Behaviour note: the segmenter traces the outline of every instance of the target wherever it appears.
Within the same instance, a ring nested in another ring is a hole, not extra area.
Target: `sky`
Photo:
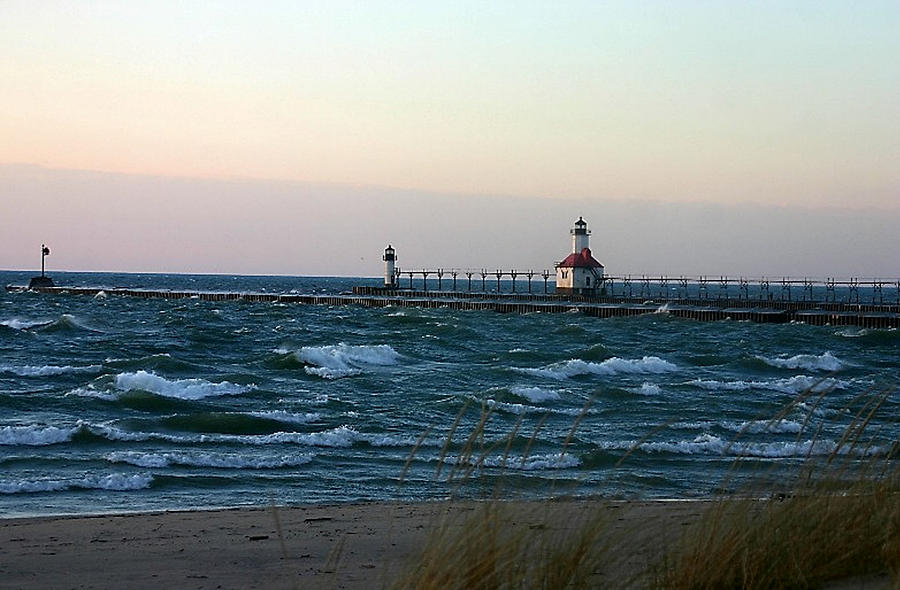
[[[54,245],[49,267],[67,270],[377,275],[385,243],[397,246],[401,266],[550,268],[570,250],[568,230],[580,214],[591,224],[594,253],[615,273],[900,277],[900,66],[900,2],[838,2],[339,2],[0,1],[0,269],[33,269],[41,242]]]

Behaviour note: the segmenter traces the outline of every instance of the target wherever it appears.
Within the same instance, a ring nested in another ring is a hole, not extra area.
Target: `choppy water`
[[[755,467],[777,466],[832,452],[853,413],[840,409],[861,393],[899,382],[900,332],[888,330],[678,320],[664,314],[602,320],[574,314],[503,315],[490,312],[317,306],[2,293],[0,307],[0,514],[64,513],[288,503],[431,498],[492,492],[500,479],[505,493],[540,497],[565,493],[634,497],[704,497],[742,477],[726,474],[737,456],[748,456]],[[366,280],[270,277],[56,274],[57,284],[212,290],[338,293]],[[485,460],[486,469],[459,488],[437,472],[449,430],[466,406],[444,461],[452,465],[485,406],[492,411],[482,443],[500,448]],[[892,394],[871,429],[885,447],[898,440],[898,399]],[[825,392],[819,405],[801,403],[776,423],[765,422],[808,387]],[[28,273],[0,273],[2,283],[27,283]]]

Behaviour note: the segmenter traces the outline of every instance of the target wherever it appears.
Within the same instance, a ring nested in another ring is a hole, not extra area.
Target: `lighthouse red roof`
[[[573,253],[568,256],[561,262],[556,267],[573,268],[603,268],[603,265],[595,259],[593,257],[589,248],[585,248],[579,253]]]

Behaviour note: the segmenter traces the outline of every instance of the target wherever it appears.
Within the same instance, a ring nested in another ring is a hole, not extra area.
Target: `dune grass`
[[[766,486],[755,483],[739,496],[720,497],[695,526],[690,529],[657,567],[655,587],[673,589],[750,588],[818,588],[828,582],[870,574],[890,573],[888,587],[900,589],[900,472],[897,467],[897,442],[886,448],[876,447],[867,433],[871,421],[891,392],[885,391],[861,396],[854,418],[833,450],[824,458],[808,458],[801,467],[762,478]],[[771,492],[768,488],[777,484],[782,491]]]
[[[506,502],[498,494],[488,500],[472,503],[467,515],[448,512],[434,525],[418,559],[390,587],[398,589],[520,589],[592,588],[706,589],[818,588],[828,582],[881,573],[886,587],[900,590],[900,473],[897,468],[898,443],[878,446],[874,442],[879,432],[870,433],[871,422],[893,390],[867,393],[842,410],[855,416],[829,455],[812,457],[785,470],[763,472],[753,483],[704,503],[702,514],[674,535],[659,522],[640,522],[623,529],[614,525],[608,500],[598,499],[563,502],[553,500]],[[473,478],[489,453],[502,452],[505,460],[519,423],[505,444],[484,445],[484,428],[491,414],[483,408],[481,419],[468,437],[455,463],[449,467],[448,480]],[[817,440],[822,428],[813,417],[825,394],[808,392],[797,397],[771,421],[776,422],[803,403],[810,407],[801,435]],[[460,423],[459,417],[453,426],[447,444]]]

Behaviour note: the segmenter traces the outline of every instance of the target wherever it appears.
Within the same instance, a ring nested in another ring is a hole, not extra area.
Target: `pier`
[[[283,293],[183,291],[143,289],[57,286],[31,288],[35,292],[60,295],[93,296],[100,294],[148,299],[194,299],[213,302],[233,301],[337,306],[442,308],[471,311],[490,311],[502,313],[578,313],[597,318],[630,317],[660,312],[675,317],[701,321],[733,320],[766,323],[798,322],[818,326],[857,326],[867,328],[900,328],[900,281],[850,279],[845,281],[834,280],[784,279],[778,281],[696,277],[606,277],[597,295],[558,294],[536,288],[528,289],[528,273],[492,272],[494,280],[489,288],[488,275],[472,274],[472,289],[466,272],[447,272],[448,281],[440,274],[419,271],[422,281],[412,289],[364,285],[355,286],[351,293],[327,295]],[[545,283],[543,273],[532,273],[531,278],[538,277]],[[11,287],[7,290],[27,290],[25,286]]]

